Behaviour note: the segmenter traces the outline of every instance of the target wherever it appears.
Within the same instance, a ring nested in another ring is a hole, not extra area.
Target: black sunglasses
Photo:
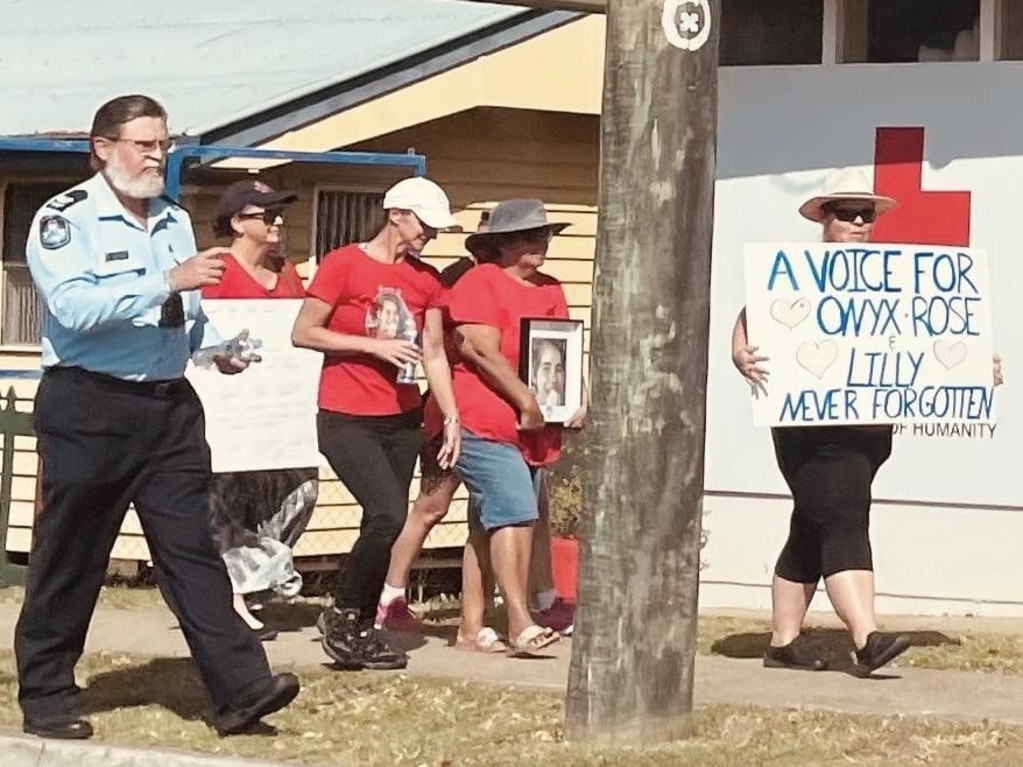
[[[268,226],[273,225],[278,218],[283,218],[283,209],[268,209],[258,213],[238,214],[236,217],[241,220],[252,220],[261,219]]]
[[[854,222],[857,218],[861,218],[863,222],[868,224],[874,222],[876,218],[876,210],[872,207],[855,208],[833,205],[824,207],[825,212],[833,213],[838,220],[845,222]]]

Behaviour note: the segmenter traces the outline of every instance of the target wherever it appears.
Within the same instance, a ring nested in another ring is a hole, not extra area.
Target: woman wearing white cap
[[[810,670],[823,670],[827,664],[801,634],[803,620],[821,577],[836,614],[847,625],[856,649],[853,674],[867,676],[909,648],[910,640],[905,636],[878,631],[874,609],[875,587],[869,529],[872,480],[892,449],[892,426],[875,426],[799,427],[774,428],[772,434],[778,465],[792,493],[794,505],[788,539],[778,559],[772,584],[772,639],[764,658],[764,666]],[[897,206],[894,199],[872,193],[862,173],[842,170],[827,179],[825,193],[807,200],[799,209],[801,216],[821,224],[824,242],[859,242],[871,240],[875,218]],[[768,359],[748,344],[744,309],[735,323],[732,341],[732,362],[752,386],[758,386],[768,373],[761,364]],[[1000,360],[994,357],[995,385],[1001,383]]]
[[[320,451],[363,509],[361,529],[334,594],[334,606],[324,614],[323,649],[341,668],[403,668],[408,662],[404,653],[390,648],[373,620],[390,558],[390,549],[405,523],[411,479],[423,437],[422,400],[418,386],[407,376],[408,369],[421,361],[432,394],[443,415],[443,439],[437,459],[442,466],[451,466],[458,458],[460,443],[459,422],[443,340],[442,306],[444,290],[437,271],[417,258],[419,253],[441,230],[458,228],[442,188],[425,178],[409,178],[394,185],[384,196],[385,223],[371,241],[343,246],[323,256],[293,330],[293,344],[325,353],[319,391],[318,435]],[[392,338],[378,331],[394,303],[399,301],[405,327],[413,324],[422,334],[422,349],[411,334]]]

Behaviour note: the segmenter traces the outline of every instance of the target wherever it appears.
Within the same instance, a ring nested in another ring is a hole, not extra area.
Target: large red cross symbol
[[[899,204],[893,211],[879,218],[873,236],[874,241],[900,243],[969,246],[971,195],[970,191],[922,191],[922,170],[924,154],[924,127],[880,127],[876,129],[874,193],[895,198]]]

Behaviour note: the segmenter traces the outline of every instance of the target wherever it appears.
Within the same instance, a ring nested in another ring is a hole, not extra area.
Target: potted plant
[[[551,551],[552,571],[555,589],[561,598],[573,603],[576,598],[578,567],[578,541],[576,537],[580,520],[582,490],[579,469],[573,464],[566,474],[555,473],[549,477],[548,493],[551,534]]]

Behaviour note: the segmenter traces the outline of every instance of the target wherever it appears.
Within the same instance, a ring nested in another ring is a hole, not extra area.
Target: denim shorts
[[[457,466],[460,476],[470,492],[470,516],[477,515],[482,526],[487,532],[504,527],[532,523],[538,519],[537,495],[542,474],[540,467],[529,467],[517,446],[507,443],[481,438],[464,429],[461,434],[461,451]],[[470,519],[470,525],[476,520]]]

